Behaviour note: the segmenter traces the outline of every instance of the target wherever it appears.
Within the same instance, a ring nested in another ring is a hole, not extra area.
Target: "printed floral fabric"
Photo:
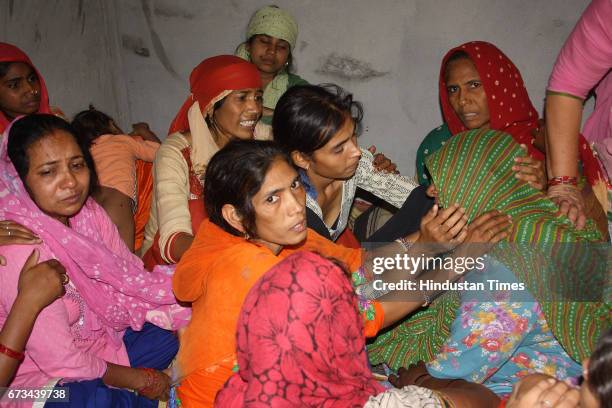
[[[482,383],[501,396],[510,393],[513,384],[528,374],[538,372],[562,379],[580,376],[581,366],[572,360],[554,337],[539,304],[528,294],[520,294],[521,301],[513,301],[510,293],[492,292],[491,300],[477,299],[469,295],[463,296],[460,308],[451,330],[451,336],[446,342],[437,356],[427,367],[432,376],[443,378],[462,378],[469,381]],[[487,265],[487,274],[471,273],[469,280],[475,282],[483,275],[488,279],[497,278],[503,282],[514,281],[512,272],[499,262],[492,259]]]
[[[367,363],[362,319],[357,312],[357,301],[348,278],[341,269],[329,261],[313,253],[301,252],[290,256],[267,272],[250,291],[243,305],[238,325],[237,342],[237,352],[240,369],[229,381],[217,397],[215,407],[275,407],[296,406],[319,407],[323,406],[346,407],[362,407],[370,396],[383,392],[384,388],[373,379]]]

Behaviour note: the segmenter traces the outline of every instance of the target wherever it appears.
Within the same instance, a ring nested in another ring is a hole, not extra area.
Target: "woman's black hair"
[[[337,85],[329,84],[322,85],[305,85],[295,86],[287,90],[279,100],[274,111],[272,124],[274,139],[286,152],[290,153],[296,151],[309,155],[324,146],[345,124],[348,118],[352,118],[355,124],[355,132],[359,133],[360,126],[363,115],[363,109],[360,102],[353,100],[353,96]]]
[[[206,169],[204,185],[204,197],[206,210],[209,218],[213,223],[232,235],[239,236],[245,235],[233,227],[223,218],[222,209],[225,204],[232,204],[242,218],[242,223],[246,233],[253,238],[257,237],[255,225],[255,210],[252,203],[252,199],[260,190],[269,168],[275,160],[280,159],[293,166],[291,159],[278,145],[270,141],[244,140],[236,140],[230,142],[215,154],[211,159]]]
[[[77,136],[72,126],[64,120],[54,115],[48,114],[33,114],[22,117],[12,124],[11,128],[8,135],[7,149],[7,153],[24,185],[27,189],[26,181],[26,177],[29,170],[29,155],[28,150],[33,144],[56,131],[63,131],[71,135],[75,140],[79,146],[83,154],[84,159],[90,172],[90,176],[89,195],[93,192],[97,185],[97,176],[95,170],[94,162],[88,148],[84,144]]]
[[[81,139],[89,148],[97,137],[107,134],[111,134],[115,133],[114,120],[109,115],[97,110],[90,105],[90,109],[79,112],[74,118],[71,124],[79,139]]]
[[[13,64],[13,62],[0,62],[0,78],[4,77],[7,73],[10,68],[11,64]]]
[[[600,402],[602,408],[612,408],[612,329],[609,329],[600,339],[596,347],[589,360],[588,377],[588,385],[593,393],[596,395]]]
[[[205,116],[205,121],[208,127],[214,131],[215,132],[219,132],[219,130],[214,118],[214,115],[216,111],[222,107],[227,97],[227,96],[219,100],[213,105],[212,114],[208,115]]]
[[[467,59],[471,61],[471,59],[468,53],[462,50],[457,50],[450,55],[445,64],[444,71],[445,81],[447,80],[448,76],[448,68],[452,62],[463,59]]]

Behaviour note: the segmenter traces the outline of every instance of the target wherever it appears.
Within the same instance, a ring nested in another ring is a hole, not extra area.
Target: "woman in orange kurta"
[[[289,157],[275,143],[259,141],[235,141],[227,145],[212,158],[207,168],[204,186],[205,204],[209,219],[202,224],[191,246],[178,264],[173,281],[173,290],[178,300],[192,303],[192,319],[182,336],[174,380],[180,380],[178,396],[185,407],[212,407],[216,395],[236,367],[236,326],[242,304],[249,290],[266,271],[293,252],[304,250],[316,252],[346,264],[353,273],[353,282],[358,285],[365,283],[365,259],[361,249],[350,249],[335,244],[306,227],[305,191]],[[382,303],[361,298],[359,304],[364,323],[365,336],[374,336],[381,328],[391,324],[422,305],[423,301],[388,302]],[[403,252],[399,244],[396,252]]]

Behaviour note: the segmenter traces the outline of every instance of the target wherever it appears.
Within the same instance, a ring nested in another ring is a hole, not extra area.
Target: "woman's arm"
[[[177,263],[193,241],[193,232],[191,228],[191,216],[189,212],[188,200],[190,196],[188,178],[188,167],[178,147],[163,143],[158,152],[154,165],[154,185],[157,208],[157,216],[160,236],[159,245],[162,258],[168,263]]]
[[[22,354],[37,317],[41,310],[64,294],[63,284],[66,280],[65,270],[61,264],[55,260],[38,263],[39,254],[37,249],[33,250],[21,270],[18,285],[18,293],[0,333],[0,344],[13,352]],[[20,360],[5,353],[0,353],[0,387],[6,387],[14,375],[18,367]]]

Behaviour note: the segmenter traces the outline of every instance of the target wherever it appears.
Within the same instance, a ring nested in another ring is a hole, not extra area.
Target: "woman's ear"
[[[291,155],[292,159],[296,166],[297,166],[302,169],[307,171],[309,169],[311,161],[309,157],[303,153],[296,150],[291,153]]]
[[[223,217],[227,223],[235,229],[242,233],[246,232],[242,223],[242,216],[238,212],[234,206],[230,204],[224,204],[221,211]]]

